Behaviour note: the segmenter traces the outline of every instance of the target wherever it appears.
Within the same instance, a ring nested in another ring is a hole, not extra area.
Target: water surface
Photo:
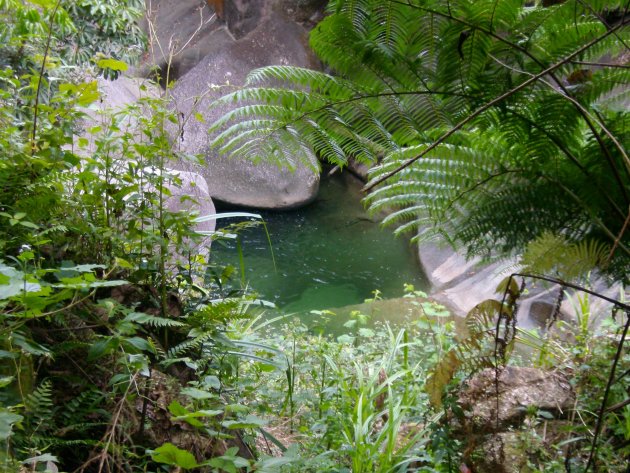
[[[394,237],[390,229],[381,229],[376,221],[368,217],[361,203],[360,183],[350,176],[336,176],[323,179],[318,197],[312,204],[298,210],[286,212],[260,212],[267,223],[276,262],[275,270],[266,236],[262,227],[247,230],[241,235],[247,284],[262,298],[272,302],[285,313],[296,312],[300,313],[361,303],[378,289],[384,298],[402,296],[404,283],[412,284],[418,289],[426,289],[428,285],[413,250],[407,239]],[[221,263],[230,263],[238,267],[238,258],[234,243],[225,248],[215,244],[212,249],[213,261]],[[220,221],[221,226],[228,221]]]

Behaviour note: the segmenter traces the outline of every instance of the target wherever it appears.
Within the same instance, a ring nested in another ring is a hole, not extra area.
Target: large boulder
[[[204,217],[216,214],[215,206],[210,196],[207,182],[200,174],[191,172],[171,170],[169,174],[173,177],[167,181],[167,188],[170,195],[165,201],[165,207],[169,212],[176,213],[180,212],[191,213],[199,217]],[[185,266],[197,256],[201,256],[207,261],[212,240],[212,234],[215,230],[217,220],[212,219],[201,221],[194,226],[193,230],[203,236],[196,239],[189,239],[183,244],[182,254],[171,259],[171,264]]]
[[[418,247],[419,260],[431,285],[431,297],[448,307],[456,315],[464,316],[478,304],[487,299],[502,299],[502,293],[496,293],[497,286],[511,274],[519,272],[522,268],[517,257],[491,262],[485,261],[478,257],[467,259],[463,250],[457,251],[445,244],[438,242],[421,242]],[[544,329],[556,321],[572,322],[582,315],[577,313],[580,307],[579,297],[584,296],[578,292],[568,295],[564,294],[560,306],[557,306],[559,294],[562,289],[559,285],[531,278],[526,278],[526,293],[518,301],[518,326],[527,329],[539,328]],[[605,279],[593,273],[590,283],[592,289],[610,298],[615,298],[619,293],[620,285],[610,285]],[[589,301],[591,314],[598,314],[599,318],[610,313],[611,304],[597,297],[591,297]],[[520,285],[521,278],[516,278]],[[598,319],[591,323],[599,323]]]
[[[223,5],[223,16],[229,31],[235,39],[240,39],[258,27],[263,18],[267,16],[268,12],[268,5],[269,1],[257,0],[259,1],[243,0],[224,0]]]
[[[275,0],[275,8],[285,11],[287,15],[291,16],[295,21],[304,23],[309,26],[319,21],[323,16],[323,12],[329,0]]]
[[[563,374],[544,371],[536,368],[507,366],[498,370],[486,368],[468,380],[459,396],[458,403],[464,412],[468,426],[466,430],[478,433],[507,430],[511,427],[519,426],[528,413],[543,410],[561,416],[565,415],[573,406],[575,401],[575,394],[568,379]]]
[[[232,35],[237,39],[244,37],[259,26],[269,15],[273,11],[280,12],[288,18],[310,28],[323,17],[323,12],[328,0],[210,0],[210,3],[216,4],[222,12],[222,17]]]
[[[320,183],[315,155],[306,156],[313,166],[299,165],[295,171],[280,168],[274,164],[250,162],[247,158],[230,160],[217,155],[216,151],[210,148],[208,125],[230,110],[228,106],[210,109],[212,101],[229,91],[231,87],[211,88],[212,84],[219,85],[240,85],[252,69],[268,65],[293,65],[305,67],[316,67],[318,63],[308,48],[306,30],[275,12],[245,38],[235,41],[226,29],[216,30],[211,36],[212,50],[199,64],[177,81],[172,91],[173,105],[185,117],[194,112],[201,115],[202,119],[191,118],[185,121],[181,130],[173,130],[173,138],[183,152],[194,155],[201,154],[206,158],[204,166],[181,162],[181,169],[201,173],[208,181],[211,195],[214,199],[241,206],[271,209],[289,209],[307,204],[315,198]]]
[[[214,7],[204,0],[147,0],[147,16],[143,28],[149,39],[149,47],[136,72],[137,75],[146,76],[152,75],[151,68],[156,67],[161,83],[165,83],[168,74],[169,82],[175,80],[183,75],[191,69],[210,52],[212,45],[210,38],[211,34],[218,28],[222,27],[223,23],[215,13]]]
[[[263,24],[269,17],[275,11],[306,27],[311,28],[322,18],[327,0],[147,0],[147,17],[142,26],[149,39],[149,47],[138,68],[137,75],[148,76],[152,68],[157,67],[161,82],[165,84],[167,73],[169,81],[175,80],[182,76],[214,50],[212,33],[217,29],[225,26],[232,37],[237,40],[243,38]]]
[[[464,415],[457,414],[458,422],[453,423],[453,435],[464,443],[464,464],[478,472],[513,473],[528,471],[528,460],[534,459],[548,446],[566,438],[567,428],[567,419],[574,406],[576,396],[567,377],[560,373],[525,367],[508,366],[500,369],[484,369],[463,384],[457,403]],[[539,417],[541,411],[545,417]],[[461,471],[470,471],[467,467]],[[531,441],[538,438],[538,443]]]
[[[86,117],[83,122],[82,127],[86,130],[103,123],[108,123],[103,116],[120,112],[131,105],[146,97],[156,98],[161,95],[161,91],[156,85],[145,79],[132,78],[121,76],[113,81],[98,79],[98,86],[101,97],[99,101],[86,110]],[[216,210],[208,189],[208,185],[203,176],[197,173],[170,169],[166,169],[165,191],[168,196],[165,202],[165,209],[173,213],[184,212],[202,216],[215,214]],[[215,230],[215,220],[208,220],[196,224],[193,230],[197,232],[203,232],[206,236],[190,243],[187,248],[196,255],[207,256],[207,252],[211,242],[211,238],[208,234]],[[82,147],[75,146],[76,151],[81,154],[92,155],[96,149],[96,140],[109,132],[106,127],[97,133],[83,133],[88,139],[87,145]],[[132,131],[134,138],[139,140],[144,139],[137,123],[132,119],[127,119],[121,128]],[[173,263],[182,263],[191,255],[179,255],[173,259]],[[155,187],[144,183],[143,192],[155,192]],[[152,110],[148,109],[143,112],[149,114]]]

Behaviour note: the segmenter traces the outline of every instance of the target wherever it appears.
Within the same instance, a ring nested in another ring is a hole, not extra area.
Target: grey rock
[[[177,79],[194,67],[199,61],[209,53],[212,48],[210,37],[213,31],[223,26],[223,22],[218,18],[213,9],[203,0],[147,0],[147,14],[148,20],[144,23],[143,28],[149,38],[149,48],[134,74],[146,77],[152,74],[151,67],[157,67],[161,83],[165,84],[167,75],[169,82]]]
[[[174,177],[167,182],[167,191],[170,195],[165,202],[165,208],[172,213],[182,212],[192,213],[201,217],[217,214],[214,204],[210,197],[207,183],[201,174],[183,171],[170,170],[169,174]],[[192,228],[196,232],[200,232],[201,237],[197,239],[189,239],[184,242],[185,251],[176,257],[171,259],[171,264],[185,264],[191,259],[202,256],[207,260],[212,239],[211,233],[215,231],[216,225],[216,220],[206,220],[198,223]]]
[[[575,394],[568,379],[560,373],[548,372],[535,368],[507,366],[499,371],[498,382],[498,430],[503,431],[512,426],[518,426],[529,409],[547,411],[562,417],[575,403]],[[463,430],[480,433],[493,431],[497,426],[497,385],[495,379],[495,370],[487,368],[478,373],[468,380],[460,394],[458,402],[466,416],[466,424]]]
[[[359,162],[352,158],[349,158],[347,165],[347,170],[356,177],[364,183],[368,181],[368,174],[370,166],[364,163]]]
[[[240,39],[258,27],[263,19],[268,13],[268,2],[260,0],[256,1],[246,0],[224,0],[224,13],[225,21],[230,32],[235,39]]]
[[[110,120],[108,116],[122,111],[142,98],[157,98],[162,94],[157,86],[147,79],[133,78],[120,75],[117,79],[112,81],[101,78],[97,79],[98,88],[100,99],[81,110],[86,114],[79,126],[84,130],[88,130],[93,127],[100,126],[106,126]],[[85,156],[93,154],[96,149],[96,139],[103,136],[104,129],[97,133],[91,133],[85,132],[81,135],[89,141],[85,147],[74,146],[74,152]],[[133,129],[137,126],[134,119],[130,116],[122,120],[119,126],[122,130],[123,127]],[[150,110],[145,110],[144,113],[151,114]]]
[[[149,48],[134,74],[145,77],[150,76],[155,66],[161,83],[165,85],[167,74],[169,82],[180,78],[190,70],[215,49],[211,34],[217,29],[225,26],[233,39],[241,39],[266,23],[274,11],[298,23],[311,27],[323,18],[323,12],[328,0],[146,0],[148,15],[142,26],[149,39]]]
[[[538,326],[543,328],[558,320],[569,321],[569,316],[560,310],[556,311],[556,304],[550,300],[535,300],[530,302],[529,316],[532,321],[535,322]]]
[[[502,473],[522,473],[530,470],[527,468],[528,458],[528,453],[522,444],[518,433],[514,432],[501,432],[487,437],[484,442],[476,448],[472,456],[475,471],[483,472]]]
[[[318,64],[306,45],[306,33],[304,29],[280,16],[275,14],[246,38],[236,41],[223,29],[215,31],[211,39],[214,48],[199,64],[178,81],[172,91],[173,103],[177,110],[187,116],[194,110],[203,116],[203,121],[192,119],[186,121],[181,131],[173,131],[173,138],[183,152],[195,155],[199,154],[205,157],[204,166],[181,162],[181,169],[201,173],[208,180],[211,196],[215,199],[241,206],[272,209],[287,209],[307,204],[315,198],[319,185],[319,174],[313,170],[317,168],[316,157],[305,150],[305,156],[295,157],[310,162],[312,166],[298,164],[295,172],[278,168],[275,164],[263,163],[255,164],[247,159],[229,160],[220,156],[209,147],[208,125],[231,109],[227,107],[208,109],[212,101],[229,91],[229,86],[212,90],[211,85],[242,84],[246,76],[252,69],[267,65],[293,65],[313,68]]]
[[[156,98],[160,96],[162,92],[151,82],[143,79],[120,76],[114,81],[98,78],[98,87],[101,94],[101,101],[98,108],[104,110],[108,109],[113,110],[119,110],[138,101],[141,98],[145,97]]]
[[[521,268],[518,257],[491,263],[485,262],[479,258],[466,259],[464,252],[454,250],[442,242],[423,242],[418,245],[418,257],[431,285],[431,297],[448,307],[455,315],[464,316],[479,303],[488,299],[501,299],[503,295],[496,292],[497,286],[512,273],[518,272]],[[539,328],[546,329],[552,316],[555,312],[560,286],[530,278],[526,278],[527,293],[518,300],[518,325],[525,329]],[[568,296],[565,295],[555,319],[572,324],[577,320],[580,303],[577,298],[583,296],[578,292],[574,292]],[[604,278],[593,272],[590,283],[591,289],[612,298],[618,297],[621,286],[617,284],[610,286]],[[611,304],[596,297],[589,297],[590,317],[599,317],[590,321],[596,325],[601,318],[610,313]]]
[[[133,104],[143,97],[157,98],[161,95],[161,91],[156,85],[145,79],[131,78],[121,76],[115,81],[99,79],[98,83],[101,99],[90,108],[85,110],[86,114],[82,127],[88,129],[100,124],[104,115],[116,113]],[[165,202],[165,208],[171,212],[190,212],[201,216],[215,214],[216,210],[210,197],[207,181],[198,173],[171,170],[167,169],[166,173],[171,178],[166,180],[165,190],[168,197]],[[211,242],[208,236],[187,243],[188,249],[205,257]],[[89,155],[94,153],[97,139],[108,130],[104,130],[95,134],[82,133],[90,140],[85,148],[76,148],[80,154]],[[212,232],[215,228],[215,219],[197,224],[193,229],[195,231]],[[136,130],[137,124],[131,119],[127,119],[121,128]],[[155,192],[154,188],[145,184],[143,192]],[[137,139],[144,139],[139,131],[131,131]],[[183,262],[183,255],[178,255],[172,262]],[[152,113],[148,108],[145,113]]]
[[[570,437],[574,427],[570,421],[562,420],[546,420],[542,422],[538,421],[524,424],[519,430],[493,433],[493,434],[467,438],[469,447],[466,451],[470,452],[465,461],[473,467],[474,471],[498,473],[522,473],[538,471],[532,464],[544,464],[547,459],[544,454],[552,448],[558,448],[558,443],[565,441]],[[567,455],[567,445],[563,449]]]
[[[224,17],[227,27],[235,39],[240,39],[256,29],[267,19],[272,11],[280,13],[292,20],[305,26],[312,26],[323,18],[324,9],[329,0],[223,0]]]
[[[282,10],[295,21],[306,23],[317,23],[323,16],[323,12],[329,0],[275,0],[276,8]]]
[[[496,292],[497,286],[516,269],[516,259],[491,263],[486,263],[480,258],[467,259],[462,252],[455,251],[444,244],[436,243],[422,243],[419,247],[419,259],[432,287],[431,296],[451,310],[457,315],[464,316],[479,303],[485,300],[499,297]]]
[[[435,241],[437,242],[421,242],[418,247],[419,257],[421,263],[432,287],[437,289],[445,287],[446,285],[462,278],[462,276],[474,274],[473,269],[480,259],[467,260],[463,253],[454,250],[444,242]]]

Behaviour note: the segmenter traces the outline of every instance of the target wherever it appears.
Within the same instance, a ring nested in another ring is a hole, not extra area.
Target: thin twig
[[[621,64],[607,63],[594,62],[582,61],[570,61],[574,64],[591,66],[600,67],[621,68],[622,69],[630,69],[630,65]]]
[[[607,259],[606,264],[609,264],[612,259],[613,256],[616,249],[620,243],[621,240],[630,222],[630,208],[629,206],[628,212],[628,216],[627,216],[621,229],[619,234],[615,240]]]
[[[33,124],[31,143],[31,157],[35,152],[35,146],[37,125],[39,106],[39,100],[41,85],[50,48],[52,38],[53,24],[55,16],[61,4],[61,0],[57,0],[57,1],[50,17],[49,28],[46,45],[43,56],[39,74],[35,97]]]

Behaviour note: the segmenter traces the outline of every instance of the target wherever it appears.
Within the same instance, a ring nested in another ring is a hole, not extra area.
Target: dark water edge
[[[303,208],[285,212],[259,212],[265,220],[270,236],[276,263],[274,267],[267,237],[262,227],[246,230],[241,236],[247,285],[263,299],[274,303],[282,313],[303,313],[361,303],[379,289],[383,298],[402,297],[404,284],[413,284],[417,289],[427,290],[428,283],[418,261],[415,247],[405,238],[396,238],[390,229],[381,229],[377,221],[368,216],[361,203],[360,182],[350,175],[322,177],[319,195],[313,203]],[[212,260],[220,264],[231,264],[239,268],[239,260],[235,242],[231,242],[226,246],[213,243]],[[229,221],[220,219],[219,226],[225,226]]]

